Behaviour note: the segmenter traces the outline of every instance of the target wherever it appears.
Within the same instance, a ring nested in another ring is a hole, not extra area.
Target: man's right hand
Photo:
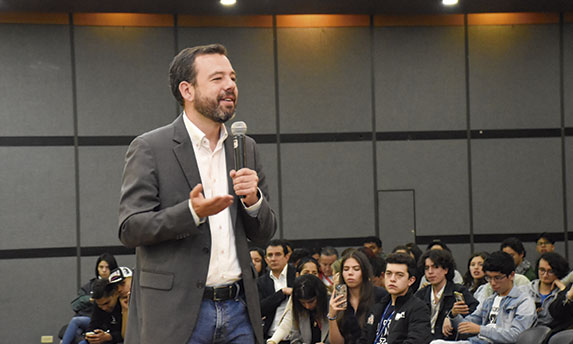
[[[218,213],[230,206],[233,202],[233,196],[231,195],[218,196],[211,198],[206,199],[202,193],[202,184],[197,184],[190,193],[190,198],[192,207],[195,212],[200,218],[204,218]]]

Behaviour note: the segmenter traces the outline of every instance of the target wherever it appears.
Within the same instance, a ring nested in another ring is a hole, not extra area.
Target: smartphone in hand
[[[347,308],[347,285],[345,284],[339,284],[335,286],[335,298],[339,297],[340,295],[344,295],[343,299],[344,301],[344,303],[340,306],[345,309]]]

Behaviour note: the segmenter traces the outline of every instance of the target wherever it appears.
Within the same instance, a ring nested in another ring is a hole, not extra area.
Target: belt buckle
[[[229,299],[230,297],[230,293],[232,289],[232,285],[230,285],[226,287],[216,288],[213,289],[213,301],[217,301],[216,302],[220,301],[224,301]],[[224,291],[227,294],[219,296],[219,292],[223,293]]]

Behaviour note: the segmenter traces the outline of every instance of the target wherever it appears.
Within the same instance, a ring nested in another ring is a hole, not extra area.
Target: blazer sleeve
[[[153,150],[143,137],[138,137],[130,145],[127,152],[121,190],[120,207],[120,217],[119,238],[124,245],[131,248],[139,246],[156,244],[164,241],[180,239],[199,233],[188,206],[188,199],[169,207],[162,207],[160,200],[156,161]]]
[[[430,325],[430,312],[428,308],[423,301],[420,301],[419,306],[414,312],[409,312],[408,332],[407,337],[401,344],[425,344],[429,343],[432,339]]]
[[[272,315],[276,312],[277,307],[286,299],[286,295],[280,290],[275,292],[272,280],[263,276],[258,279],[257,283],[259,294],[261,310],[261,315],[268,317]]]

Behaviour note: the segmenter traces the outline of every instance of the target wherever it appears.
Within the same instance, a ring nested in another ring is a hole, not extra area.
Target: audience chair
[[[520,334],[515,344],[539,344],[544,342],[552,330],[549,327],[540,325],[540,326],[533,327],[526,330]]]
[[[548,344],[572,344],[573,342],[573,330],[566,330],[557,333],[551,337]]]

